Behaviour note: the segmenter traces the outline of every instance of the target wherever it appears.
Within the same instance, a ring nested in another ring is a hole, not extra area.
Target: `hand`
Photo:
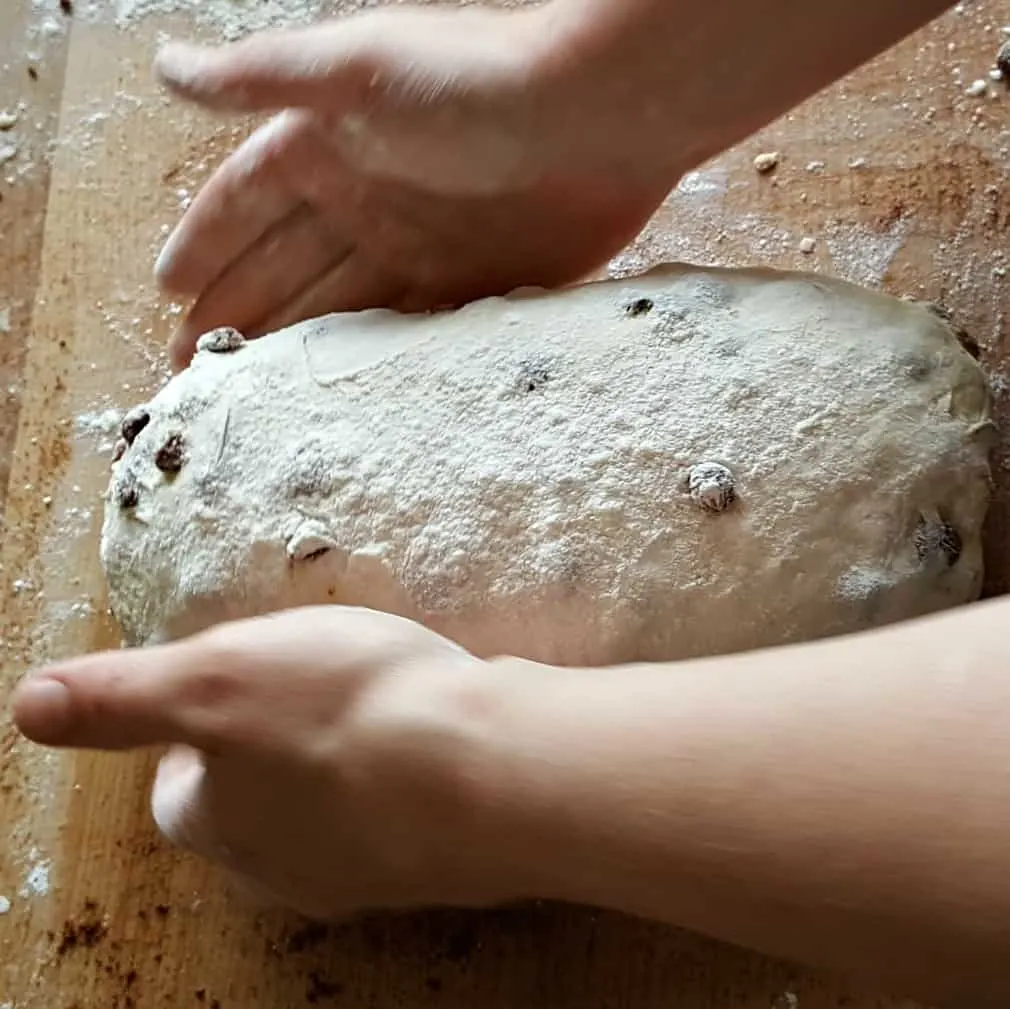
[[[609,89],[613,108],[605,107],[598,78],[587,93],[570,61],[562,58],[551,5],[532,11],[385,9],[306,29],[263,35],[215,50],[173,45],[160,52],[156,71],[174,93],[208,108],[236,112],[279,112],[224,162],[196,198],[158,258],[156,272],[164,289],[196,300],[170,348],[177,367],[188,363],[200,333],[227,324],[253,337],[326,312],[384,306],[410,311],[453,305],[527,285],[558,286],[578,279],[602,264],[634,237],[678,180],[665,133],[660,151],[642,152],[648,132],[632,123],[635,103],[624,87]]]
[[[41,670],[23,683],[14,697],[15,719],[27,736],[49,745],[110,749],[172,744],[159,767],[152,803],[156,821],[167,838],[225,866],[256,891],[307,915],[330,918],[362,909],[404,907],[433,903],[490,904],[516,897],[502,857],[502,832],[483,817],[487,808],[473,798],[465,768],[482,732],[484,685],[494,680],[492,668],[422,626],[383,613],[330,606],[303,609],[226,625],[171,645],[88,656]]]

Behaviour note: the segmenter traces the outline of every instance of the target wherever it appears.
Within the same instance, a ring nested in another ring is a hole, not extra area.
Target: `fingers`
[[[314,143],[314,131],[308,128],[304,117],[296,113],[286,113],[276,117],[253,134],[228,158],[203,187],[165,244],[155,266],[156,277],[163,289],[178,295],[196,295],[205,289],[240,255],[302,204],[298,189],[291,184],[292,167],[317,165],[320,159]]]
[[[346,312],[393,305],[398,301],[407,286],[381,269],[368,257],[356,251],[339,264],[318,278],[295,297],[260,322],[259,327],[261,333],[273,332],[300,321],[333,312]]]
[[[261,335],[266,330],[258,323],[295,298],[321,276],[340,265],[351,252],[349,245],[317,214],[307,206],[303,206],[272,229],[228,267],[200,296],[171,340],[170,351],[174,363],[185,363],[191,358],[200,335],[220,326],[232,326],[249,338]]]
[[[174,43],[163,48],[156,57],[155,73],[174,94],[208,108],[231,111],[262,111],[298,107],[314,107],[325,101],[328,108],[350,107],[363,96],[373,75],[367,42],[372,33],[361,32],[363,17],[311,28],[265,32],[232,44],[214,48]]]
[[[159,647],[95,654],[57,664],[25,679],[13,693],[14,722],[26,737],[45,745],[120,750],[178,741],[213,749],[217,742],[201,720],[193,697],[185,698],[182,686],[210,662],[211,657],[189,642]]]
[[[351,656],[376,637],[367,611],[322,607],[299,609],[226,624],[171,644],[96,654],[55,664],[25,679],[13,695],[14,719],[23,733],[38,743],[55,746],[117,750],[164,744],[185,744],[210,756],[237,751],[280,752],[297,745],[306,725],[317,725],[328,716],[336,718],[357,681],[351,673],[340,674],[334,647]],[[388,630],[389,617],[380,622]]]
[[[326,727],[338,723],[348,703],[387,664],[431,647],[432,633],[407,619],[350,607],[319,606],[301,608],[222,625],[172,644],[97,654],[53,665],[29,677],[14,691],[14,720],[26,737],[53,746],[116,750],[163,744],[183,744],[212,757],[238,753],[275,758],[311,750],[313,734],[326,735]]]
[[[175,746],[160,760],[152,792],[151,807],[156,826],[169,841],[188,850],[205,852],[211,843],[202,799],[206,773],[205,761],[200,752],[187,747]]]

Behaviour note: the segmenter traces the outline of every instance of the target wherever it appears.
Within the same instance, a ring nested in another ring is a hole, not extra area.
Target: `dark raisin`
[[[688,474],[688,487],[691,497],[701,509],[711,512],[722,512],[729,508],[737,499],[734,474],[726,467],[715,462],[703,462],[692,466]]]
[[[643,297],[632,301],[626,308],[626,315],[633,317],[639,317],[647,314],[653,309],[654,305],[653,300]]]
[[[243,347],[246,341],[240,332],[230,327],[222,327],[203,334],[197,342],[197,352],[222,353],[231,353]]]
[[[72,16],[74,12],[73,0],[59,0],[59,5],[62,12],[67,16]]]
[[[960,327],[953,327],[954,334],[962,348],[977,361],[981,356],[981,349],[978,343],[967,331]]]
[[[914,537],[915,548],[920,562],[925,562],[938,554],[944,555],[948,566],[953,567],[959,560],[963,547],[963,542],[957,530],[948,522],[923,516],[919,520]]]
[[[132,445],[136,438],[150,422],[150,414],[145,408],[139,407],[126,414],[121,425],[121,437],[126,441],[127,445]]]
[[[185,458],[185,445],[182,435],[178,433],[172,433],[156,452],[154,458],[155,464],[160,471],[167,473],[178,473],[182,468]]]
[[[140,491],[138,482],[134,474],[127,472],[122,477],[116,486],[115,495],[116,502],[121,509],[134,509],[139,503],[140,497]]]
[[[999,50],[996,59],[996,64],[1003,76],[1004,83],[1010,86],[1010,41],[1003,44]]]

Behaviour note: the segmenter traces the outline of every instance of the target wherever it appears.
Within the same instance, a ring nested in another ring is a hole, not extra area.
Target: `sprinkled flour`
[[[124,455],[116,465],[107,503],[102,549],[112,605],[130,641],[175,637],[216,621],[296,605],[342,600],[419,619],[478,653],[510,652],[553,663],[609,663],[716,653],[870,626],[975,597],[981,585],[980,529],[988,502],[989,385],[940,319],[922,308],[828,280],[670,267],[645,275],[544,296],[488,300],[451,314],[410,318],[379,312],[317,320],[247,344],[228,332],[206,339],[193,365],[123,421]],[[935,414],[940,402],[955,404],[949,418]]]
[[[323,0],[90,0],[81,7],[83,15],[95,19],[111,14],[118,26],[126,28],[148,17],[183,14],[191,16],[195,24],[211,31],[224,40],[236,39],[251,32],[310,23],[320,15],[325,5]]]

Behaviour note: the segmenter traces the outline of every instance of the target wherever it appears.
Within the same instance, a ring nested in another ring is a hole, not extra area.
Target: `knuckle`
[[[248,664],[247,649],[231,633],[211,632],[199,644],[199,651],[189,659],[190,667],[184,670],[184,700],[188,705],[205,710],[214,710],[229,707],[248,692],[248,682],[243,673]]]

